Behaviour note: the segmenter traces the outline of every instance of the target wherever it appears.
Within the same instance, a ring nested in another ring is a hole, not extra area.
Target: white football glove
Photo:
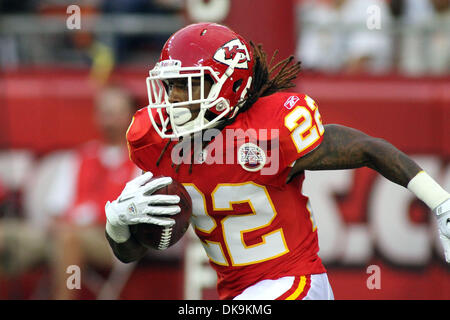
[[[175,225],[175,220],[170,218],[159,216],[162,215],[174,215],[180,212],[181,208],[177,204],[180,200],[179,196],[175,195],[152,195],[152,193],[159,189],[172,183],[172,178],[168,177],[164,177],[148,181],[154,176],[150,171],[128,182],[121,194],[117,199],[112,202],[108,201],[105,206],[105,211],[107,219],[106,230],[109,236],[115,241],[119,243],[124,242],[130,237],[130,234],[128,226],[133,224],[146,223],[169,227]]]
[[[436,214],[439,230],[439,236],[444,250],[446,262],[450,264],[450,199],[446,200],[432,211]]]

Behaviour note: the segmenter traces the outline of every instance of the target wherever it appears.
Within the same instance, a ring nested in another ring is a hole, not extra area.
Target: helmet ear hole
[[[233,84],[233,91],[236,93],[239,89],[243,82],[243,79],[240,79],[236,81]]]

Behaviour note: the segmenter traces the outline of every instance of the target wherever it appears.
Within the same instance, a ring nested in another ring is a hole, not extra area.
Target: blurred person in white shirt
[[[111,195],[118,195],[126,182],[140,174],[140,170],[130,161],[127,146],[124,137],[136,107],[135,99],[126,89],[118,85],[108,85],[99,92],[95,102],[95,119],[101,135],[101,139],[88,142],[74,151],[76,155],[72,168],[55,173],[56,178],[49,192],[48,203],[49,212],[55,218],[52,226],[53,248],[51,259],[53,278],[52,299],[74,299],[78,298],[76,290],[67,289],[66,283],[67,275],[66,270],[68,266],[75,265],[80,267],[91,266],[106,270],[112,267],[114,257],[107,243],[104,233],[104,226],[106,222],[104,211],[104,205]],[[66,204],[61,204],[62,199]]]
[[[325,72],[348,72],[353,73],[358,72],[377,73],[389,71],[392,64],[392,41],[390,27],[392,18],[387,3],[381,0],[305,0],[299,2],[299,18],[300,38],[297,45],[297,58],[302,61],[302,65],[306,69]],[[369,29],[368,23],[369,19],[379,20],[379,25]],[[371,9],[375,8],[375,13]],[[378,15],[372,18],[374,14]]]
[[[401,43],[399,67],[402,72],[409,75],[414,75],[418,76],[427,74],[436,75],[448,74],[450,70],[450,2],[447,0],[406,0],[404,4],[405,6],[405,11],[402,18],[403,27],[403,34]]]

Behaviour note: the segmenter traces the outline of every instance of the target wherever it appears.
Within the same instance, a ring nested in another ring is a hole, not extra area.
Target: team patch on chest
[[[237,157],[238,161],[242,168],[248,171],[253,172],[258,171],[262,169],[266,163],[266,155],[263,149],[255,144],[251,143],[244,143],[239,147]]]

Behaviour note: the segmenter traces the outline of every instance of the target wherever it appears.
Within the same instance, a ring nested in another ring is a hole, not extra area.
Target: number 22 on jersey
[[[211,194],[212,206],[215,211],[226,211],[233,210],[233,204],[248,203],[252,211],[248,214],[238,215],[229,215],[221,220],[223,241],[219,242],[206,240],[202,241],[205,250],[211,261],[219,265],[225,265],[242,266],[257,263],[275,258],[285,254],[289,251],[281,228],[273,230],[261,236],[261,241],[252,245],[247,245],[244,240],[244,234],[269,226],[275,218],[277,213],[268,193],[265,187],[252,182],[234,184],[218,184]],[[217,227],[216,221],[207,213],[206,199],[203,193],[193,184],[184,184],[192,199],[193,209],[192,222],[196,229],[207,234],[212,233]],[[226,259],[225,250],[228,254],[230,261]]]
[[[308,106],[297,106],[285,117],[284,124],[286,128],[288,128],[291,133],[291,137],[293,141],[298,153],[301,153],[307,149],[317,141],[324,134],[324,127],[323,127],[320,114],[316,104],[313,99],[306,95],[305,100]]]

